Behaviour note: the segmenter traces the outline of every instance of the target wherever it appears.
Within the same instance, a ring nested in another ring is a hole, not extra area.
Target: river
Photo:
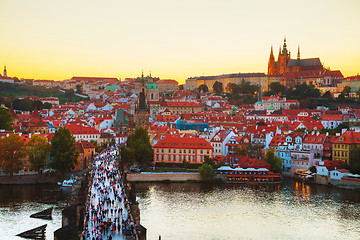
[[[42,225],[47,224],[46,235],[46,239],[49,240],[54,239],[53,234],[54,231],[61,227],[62,216],[61,213],[66,204],[63,200],[55,204],[45,204],[37,202],[54,193],[51,193],[46,190],[56,189],[58,187],[54,185],[0,185],[0,240],[19,240],[24,238],[17,237],[16,235],[20,233]],[[29,217],[32,214],[46,209],[50,207],[54,207],[52,215],[52,220],[47,220],[32,218]]]
[[[219,185],[195,183],[140,183],[136,184],[137,199],[139,203],[141,223],[147,230],[147,240],[157,240],[161,235],[161,240],[192,239],[210,240],[215,239],[295,239],[314,240],[324,239],[328,240],[360,239],[360,192],[319,185],[307,185],[288,178],[280,185]]]

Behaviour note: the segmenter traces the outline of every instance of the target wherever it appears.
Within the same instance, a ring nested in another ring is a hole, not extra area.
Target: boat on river
[[[64,188],[68,187],[72,187],[72,186],[76,181],[76,177],[75,177],[72,175],[69,180],[65,180],[62,182],[57,182],[57,184],[61,187],[66,187]]]
[[[232,183],[278,183],[282,182],[282,177],[280,173],[274,173],[269,170],[270,169],[264,168],[243,168],[239,167],[235,168],[231,168],[230,166],[223,166],[217,169],[217,174],[218,174],[222,175],[225,181],[225,182]]]

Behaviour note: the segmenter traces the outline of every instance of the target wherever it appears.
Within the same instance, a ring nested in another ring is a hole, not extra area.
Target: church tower
[[[282,49],[281,53],[279,53],[278,61],[279,73],[280,74],[282,74],[290,71],[289,63],[290,61],[290,54],[287,49],[286,38],[284,38],[283,48]]]
[[[7,74],[6,65],[4,66],[3,75],[5,77],[7,77]]]
[[[150,109],[148,106],[146,102],[146,82],[142,72],[142,75],[140,85],[140,91],[138,99],[138,104],[136,104],[135,109],[135,126],[138,127],[142,127],[147,128],[145,127],[149,126]]]
[[[274,57],[273,50],[273,46],[271,46],[271,51],[268,63],[268,75],[272,75],[276,74],[275,58]]]

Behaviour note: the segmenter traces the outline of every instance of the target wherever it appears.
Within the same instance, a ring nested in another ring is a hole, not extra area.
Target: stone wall
[[[351,179],[343,178],[341,180],[337,180],[333,179],[331,180],[331,184],[338,187],[342,188],[351,189],[355,189],[360,190],[360,180]]]
[[[199,181],[201,180],[200,175],[199,173],[170,173],[166,172],[168,173],[143,173],[137,174],[139,173],[133,173],[127,174],[127,180],[130,182],[137,182],[158,181]]]
[[[330,184],[330,180],[328,176],[326,176],[316,175],[315,178],[315,182],[318,184],[324,185],[328,185]]]
[[[42,183],[40,184],[47,183],[56,183],[57,181],[57,177],[55,176],[51,176],[43,174],[34,174],[32,175],[24,175],[4,176],[0,176],[0,184],[35,184]]]

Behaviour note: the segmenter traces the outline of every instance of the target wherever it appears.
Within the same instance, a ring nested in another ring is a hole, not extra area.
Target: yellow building
[[[352,131],[346,131],[345,133],[340,136],[333,142],[332,147],[332,159],[335,160],[340,160],[349,165],[349,161],[351,156],[351,151],[356,145],[360,146],[360,133],[359,133]]]

